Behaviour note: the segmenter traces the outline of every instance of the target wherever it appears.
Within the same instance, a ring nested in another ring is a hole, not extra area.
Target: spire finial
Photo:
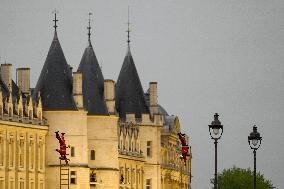
[[[127,35],[127,39],[128,47],[130,47],[130,23],[129,19],[130,15],[129,10],[129,5],[128,8],[128,19],[127,26],[128,24]]]
[[[54,23],[54,26],[53,26],[55,29],[56,32],[58,25],[57,27],[58,18],[57,20],[57,15],[58,11],[56,9],[53,11],[54,15],[54,21],[53,19]]]
[[[88,22],[88,28],[87,26],[88,32],[88,39],[90,45],[91,43],[90,37],[91,35],[91,17],[92,13],[90,12],[88,13],[89,17]]]

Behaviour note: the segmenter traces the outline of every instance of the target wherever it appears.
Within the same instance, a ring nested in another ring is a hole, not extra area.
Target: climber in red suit
[[[59,131],[56,131],[58,132],[54,132],[56,133],[56,137],[58,140],[60,145],[60,149],[56,149],[57,153],[58,151],[60,155],[59,159],[62,160],[64,160],[67,166],[68,164],[69,158],[68,160],[66,156],[69,154],[66,154],[66,147],[67,149],[65,141],[64,136],[65,133],[61,133],[61,137],[60,138]]]
[[[185,137],[185,134],[179,133],[178,132],[179,139],[182,145],[181,154],[181,159],[183,159],[186,165],[187,156],[189,156],[188,151],[189,148]]]

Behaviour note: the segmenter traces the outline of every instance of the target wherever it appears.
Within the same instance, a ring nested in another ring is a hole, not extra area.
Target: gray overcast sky
[[[284,10],[284,0],[222,0],[214,1],[210,0],[148,1],[121,1],[114,0],[100,1],[50,0],[46,1],[34,0],[27,1],[21,0],[0,0],[0,49],[1,63],[5,60],[14,65],[14,73],[16,67],[31,67],[33,87],[36,82],[46,57],[53,35],[52,12],[56,7],[59,11],[58,35],[68,63],[76,70],[87,43],[87,15],[90,11],[94,13],[92,36],[92,41],[97,57],[103,68],[104,78],[109,79],[117,79],[126,51],[126,37],[127,5],[131,6],[131,50],[145,91],[149,81],[158,81],[159,103],[163,105],[169,113],[179,115],[183,131],[189,133],[193,152],[193,181],[192,185],[194,189],[210,189],[209,179],[213,176],[213,143],[210,139],[207,126],[213,119],[213,114],[217,111],[224,126],[224,134],[219,144],[219,170],[236,166],[246,168],[253,166],[253,155],[247,143],[247,137],[255,123],[259,128],[259,132],[263,135],[263,143],[257,154],[257,168],[280,189],[284,187],[283,177],[284,173],[284,113]]]

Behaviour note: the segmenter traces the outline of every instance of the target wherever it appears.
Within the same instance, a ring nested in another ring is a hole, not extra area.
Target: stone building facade
[[[157,93],[157,82],[149,82],[149,89],[145,92],[142,87],[130,49],[129,43],[119,76],[116,82],[110,79],[104,79],[91,42],[89,29],[88,44],[84,52],[78,69],[74,72],[66,60],[57,35],[57,27],[56,25],[53,39],[47,56],[35,88],[30,89],[29,78],[29,69],[25,68],[17,69],[17,75],[19,79],[16,85],[11,78],[6,82],[7,75],[1,72],[1,77],[2,93],[0,91],[0,108],[2,115],[0,122],[0,188],[16,189],[52,189],[67,188],[59,184],[63,182],[60,173],[61,163],[55,150],[59,145],[55,137],[55,131],[64,132],[66,141],[69,146],[68,151],[70,162],[68,167],[69,171],[69,189],[170,189],[181,188],[186,189],[190,188],[191,178],[191,153],[185,165],[178,156],[179,147],[177,133],[181,131],[178,116],[169,115],[163,107],[158,104]],[[8,69],[11,73],[11,67],[3,65],[3,69]],[[15,162],[11,165],[10,158],[15,158]],[[10,154],[11,148],[14,153]]]
[[[1,72],[0,91],[0,189],[23,189],[27,188],[32,189],[44,189],[46,184],[45,179],[45,161],[46,157],[45,148],[46,141],[45,137],[48,132],[48,128],[46,120],[42,116],[42,104],[39,96],[39,101],[33,101],[30,93],[29,82],[29,68],[23,68],[17,69],[18,85],[12,80],[12,64],[2,64],[0,68]]]

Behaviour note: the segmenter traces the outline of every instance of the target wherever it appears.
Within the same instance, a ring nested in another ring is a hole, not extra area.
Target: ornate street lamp
[[[214,121],[211,122],[211,125],[209,125],[209,131],[211,138],[212,139],[214,140],[215,148],[215,166],[214,183],[214,189],[217,189],[217,147],[218,139],[220,139],[223,133],[223,125],[221,125],[221,123],[218,119],[219,116],[218,113],[215,113],[214,117]]]
[[[253,129],[253,133],[252,131],[248,137],[248,142],[250,147],[253,151],[254,155],[254,176],[253,189],[256,189],[256,150],[260,147],[262,139],[262,136],[261,138],[259,131],[258,133],[257,128],[254,124]]]

